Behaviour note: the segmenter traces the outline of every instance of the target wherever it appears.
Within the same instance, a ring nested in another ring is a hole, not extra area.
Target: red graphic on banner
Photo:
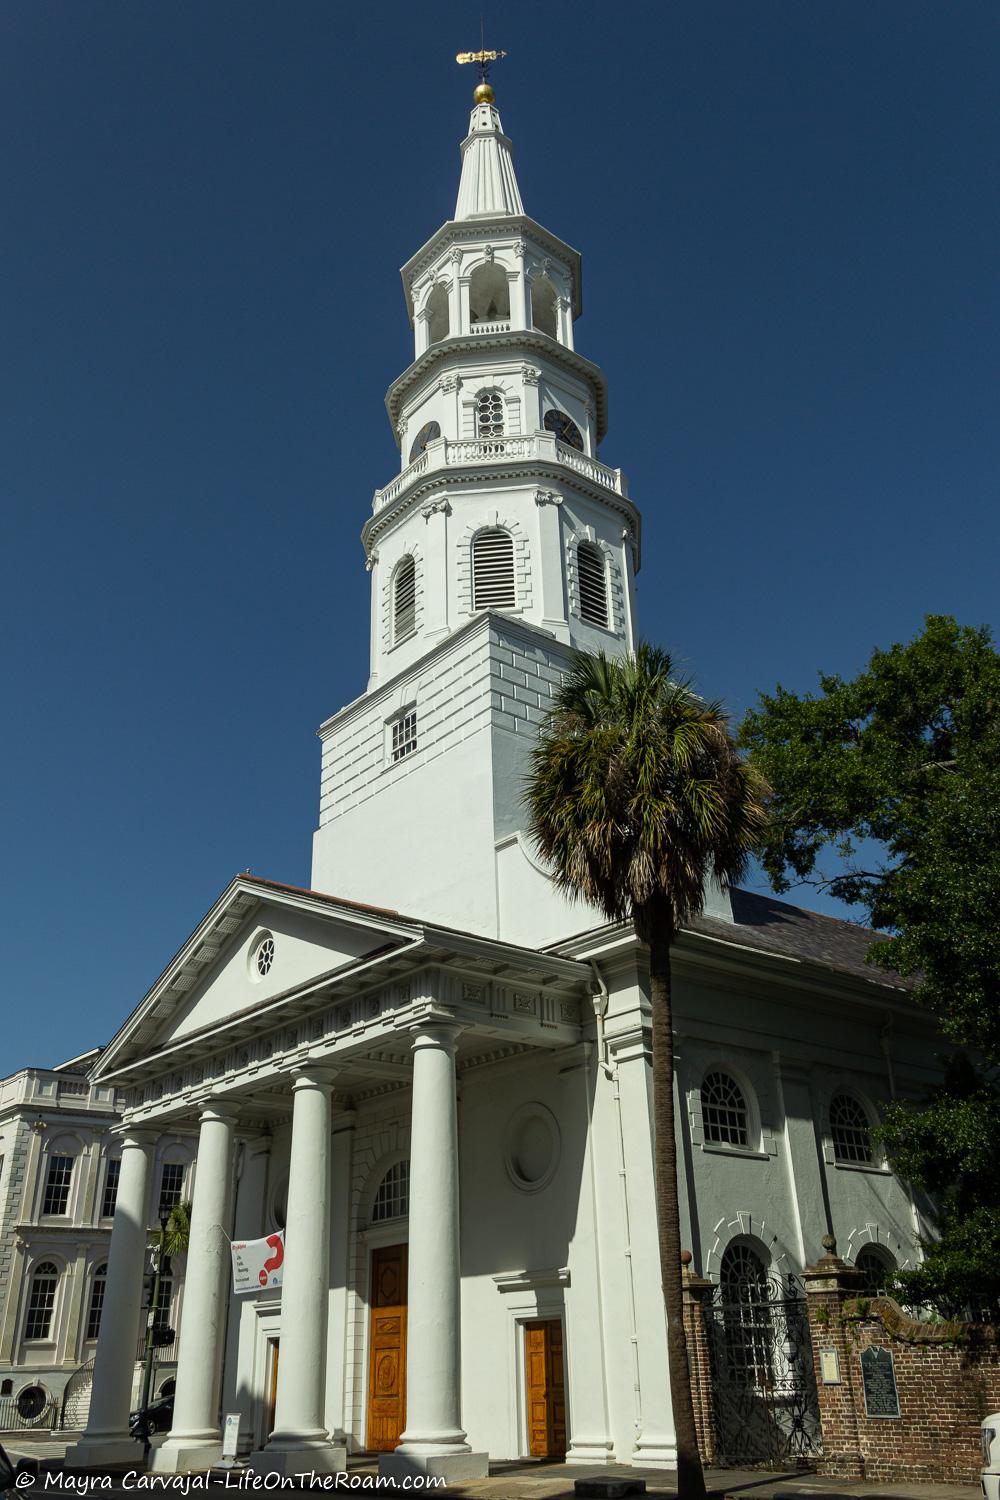
[[[266,1287],[269,1279],[269,1273],[275,1271],[282,1265],[284,1256],[284,1248],[282,1239],[279,1233],[266,1237],[266,1243],[272,1247],[274,1253],[264,1261],[263,1267],[259,1274],[259,1282],[262,1287]]]

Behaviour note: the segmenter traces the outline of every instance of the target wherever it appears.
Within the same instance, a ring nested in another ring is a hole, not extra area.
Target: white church
[[[260,1472],[340,1471],[351,1454],[378,1454],[383,1473],[480,1477],[490,1461],[530,1456],[669,1467],[676,1459],[654,1213],[647,960],[632,930],[557,894],[527,840],[520,792],[532,743],[574,649],[628,653],[635,641],[634,588],[640,557],[640,515],[622,472],[597,457],[607,422],[602,369],[574,347],[582,300],[580,255],[526,214],[492,90],[480,84],[463,145],[456,213],[402,267],[415,356],[386,396],[401,468],[375,495],[362,535],[372,587],[368,689],[321,725],[322,771],[310,890],[238,875],[104,1049],[91,1075],[122,1105],[121,1163],[88,1425],[70,1464],[134,1463],[127,1427],[158,1141],[189,1140],[194,1188],[172,1429],[153,1459],[162,1471],[204,1469],[221,1457],[221,1414],[240,1413],[241,1448]],[[756,894],[718,891],[677,945],[678,1159],[685,1241],[698,1274],[723,1284],[794,1276],[819,1257],[824,1234],[871,1279],[918,1257],[919,1211],[870,1140],[881,1100],[921,1091],[935,1073],[933,1035],[900,983],[864,964],[865,931]],[[231,1292],[230,1242],[285,1230],[283,1285],[244,1296]]]

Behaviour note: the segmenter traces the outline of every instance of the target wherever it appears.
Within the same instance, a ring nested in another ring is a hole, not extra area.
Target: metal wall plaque
[[[836,1385],[841,1383],[841,1377],[838,1351],[834,1348],[819,1348],[820,1371],[822,1383],[826,1385]]]
[[[871,1418],[900,1418],[898,1391],[895,1377],[893,1356],[890,1350],[877,1346],[872,1346],[861,1352],[860,1359],[866,1415]]]

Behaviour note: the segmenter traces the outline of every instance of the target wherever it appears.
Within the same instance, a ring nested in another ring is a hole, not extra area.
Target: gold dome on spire
[[[491,85],[484,80],[474,89],[474,102],[477,104],[491,104],[495,102],[495,93]]]

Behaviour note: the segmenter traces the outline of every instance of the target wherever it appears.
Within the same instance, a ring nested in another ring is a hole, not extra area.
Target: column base
[[[305,1443],[299,1446],[269,1446],[251,1453],[247,1465],[254,1474],[275,1474],[283,1476],[307,1476],[312,1473],[319,1475],[345,1472],[347,1467],[346,1447],[335,1443],[325,1442],[313,1444]]]
[[[638,1439],[632,1453],[631,1462],[634,1466],[677,1470],[677,1448],[675,1435],[661,1437],[651,1436]]]
[[[169,1436],[163,1444],[151,1452],[150,1471],[155,1473],[176,1474],[197,1471],[207,1471],[219,1463],[222,1457],[222,1438],[199,1438],[196,1434],[189,1437],[180,1436],[176,1438]]]
[[[85,1433],[79,1440],[66,1449],[64,1463],[65,1469],[122,1468],[134,1468],[142,1465],[142,1445],[128,1436],[116,1437],[112,1436],[88,1438]]]
[[[614,1444],[610,1438],[602,1439],[574,1438],[569,1444],[566,1455],[566,1462],[593,1463],[601,1463],[606,1464],[613,1461]]]
[[[489,1477],[489,1455],[485,1453],[474,1453],[469,1450],[461,1450],[430,1452],[409,1451],[404,1444],[392,1452],[379,1454],[379,1476],[396,1482],[418,1475],[427,1475],[444,1478],[447,1482],[472,1480]]]

